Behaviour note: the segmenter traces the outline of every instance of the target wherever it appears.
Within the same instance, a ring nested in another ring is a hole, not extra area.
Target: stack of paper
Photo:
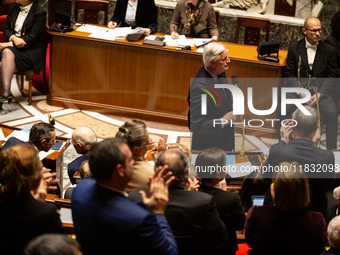
[[[181,35],[180,34],[179,39],[171,39],[173,38],[169,35],[165,35],[165,41],[166,45],[170,46],[183,47],[188,45],[192,47],[194,46],[194,42],[193,39],[188,39],[184,36],[186,35]]]

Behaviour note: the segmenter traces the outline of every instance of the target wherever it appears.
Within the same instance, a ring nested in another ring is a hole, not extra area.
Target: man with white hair
[[[69,178],[72,184],[75,184],[75,180],[73,177],[76,171],[79,171],[82,162],[88,158],[88,154],[90,150],[97,142],[97,137],[95,133],[91,128],[87,127],[77,127],[72,134],[71,141],[77,153],[82,155],[74,160],[70,163],[68,165],[68,172]]]
[[[200,68],[195,78],[190,87],[188,98],[189,107],[188,118],[189,129],[193,133],[192,138],[192,144],[191,149],[198,150],[202,150],[213,147],[217,147],[229,151],[234,150],[234,128],[230,126],[230,121],[234,121],[236,117],[233,113],[233,109],[231,93],[228,89],[213,88],[215,84],[228,84],[225,72],[229,67],[230,60],[228,56],[228,51],[224,44],[213,42],[205,46],[203,57],[204,66]],[[204,100],[206,103],[202,104],[202,100]],[[216,119],[218,123],[213,124]]]
[[[326,250],[321,254],[324,255],[340,255],[340,216],[335,216],[330,222],[327,229],[327,233],[329,238],[329,243],[331,247],[327,252]]]

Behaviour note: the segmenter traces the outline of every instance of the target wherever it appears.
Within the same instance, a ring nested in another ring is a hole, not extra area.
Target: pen
[[[175,26],[174,25],[173,27],[175,34],[176,32]]]

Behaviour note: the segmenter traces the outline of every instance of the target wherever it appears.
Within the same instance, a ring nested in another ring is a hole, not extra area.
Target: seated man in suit
[[[2,149],[5,150],[16,145],[21,144],[26,144],[34,146],[39,152],[42,151],[48,152],[55,143],[56,139],[55,127],[50,124],[46,123],[37,123],[32,126],[29,136],[29,140],[28,142],[24,142],[14,137],[9,138]]]
[[[340,255],[340,216],[337,216],[333,218],[329,223],[327,230],[329,244],[331,247],[327,252],[326,250],[321,254],[324,255]]]
[[[228,89],[218,88],[214,88],[215,84],[228,84],[225,72],[229,67],[230,60],[228,56],[228,51],[224,44],[213,42],[205,46],[203,56],[204,66],[200,68],[195,78],[191,84],[187,100],[190,108],[188,114],[188,122],[189,128],[192,133],[192,141],[191,150],[202,150],[215,147],[228,151],[234,150],[234,127],[230,125],[230,121],[235,121],[236,117],[233,113],[233,103],[231,93]],[[220,123],[215,126],[214,119],[228,122],[222,126]],[[205,97],[205,113],[203,107],[202,97]]]
[[[123,139],[116,138],[109,138],[94,145],[89,155],[89,164],[93,177],[82,180],[75,188],[72,199],[72,212],[75,234],[82,247],[83,255],[102,254],[161,254],[178,255],[177,246],[164,214],[168,199],[168,186],[174,179],[169,173],[165,174],[167,167],[160,167],[150,179],[150,189],[147,197],[144,192],[140,192],[143,199],[142,203],[134,204],[127,199],[126,187],[131,177],[134,162],[131,151]]]
[[[330,188],[329,186],[333,181],[335,176],[334,171],[334,153],[314,146],[313,139],[318,127],[318,116],[315,108],[310,106],[304,106],[311,115],[306,115],[299,109],[295,110],[292,116],[292,119],[296,120],[297,124],[295,127],[287,123],[281,129],[281,141],[270,148],[269,155],[262,167],[262,171],[265,178],[272,178],[275,167],[280,163],[286,161],[291,162],[296,161],[301,165],[306,174],[309,181],[310,191],[310,206],[306,209],[321,212],[326,217],[327,204],[326,191]],[[292,133],[294,133],[295,140],[289,144],[289,138]]]
[[[90,150],[97,141],[97,137],[95,133],[91,128],[85,127],[77,127],[72,134],[71,141],[77,153],[82,155],[74,160],[70,163],[68,165],[68,172],[69,178],[72,184],[75,184],[75,181],[73,177],[76,171],[79,171],[82,162],[88,158],[88,154]]]
[[[169,188],[169,201],[165,213],[167,219],[177,242],[180,254],[211,254],[213,247],[221,247],[225,245],[228,238],[225,226],[219,216],[214,198],[210,195],[202,192],[194,191],[186,191],[185,186],[188,180],[189,172],[189,161],[187,156],[182,152],[177,149],[168,149],[158,155],[155,165],[155,169],[161,167],[168,166],[168,171],[172,172],[176,178]],[[129,200],[136,201],[140,199],[138,191],[134,191],[129,194]]]

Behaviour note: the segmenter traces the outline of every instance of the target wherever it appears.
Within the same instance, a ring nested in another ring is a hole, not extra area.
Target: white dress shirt
[[[32,3],[26,6],[21,6],[19,7],[21,11],[20,11],[15,24],[14,31],[14,35],[18,37],[21,36],[21,30],[25,20],[33,4],[33,1]],[[9,39],[9,41],[11,41],[13,34]]]
[[[128,3],[126,13],[125,22],[131,26],[136,26],[136,20],[135,22],[137,8],[138,0],[135,0],[135,2],[136,3],[132,4],[131,0],[129,0]]]
[[[308,62],[310,70],[312,70],[315,57],[318,44],[318,41],[317,43],[313,45],[311,44],[305,39],[306,41],[307,54]]]

